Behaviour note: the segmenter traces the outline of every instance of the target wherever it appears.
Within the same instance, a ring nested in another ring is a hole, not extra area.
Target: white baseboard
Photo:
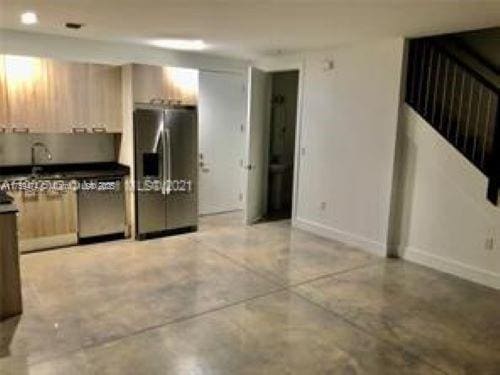
[[[414,247],[408,246],[398,252],[403,259],[413,262],[468,280],[497,289],[500,289],[500,274],[472,266],[450,259],[442,257]]]
[[[385,244],[348,232],[335,228],[329,227],[325,225],[304,219],[297,218],[292,221],[293,226],[326,238],[340,241],[352,246],[358,247],[360,249],[379,256],[386,257],[387,255],[387,248]]]
[[[212,216],[217,215],[233,213],[243,211],[239,208],[230,208],[232,209],[220,210],[215,210],[208,212],[200,211],[198,215],[200,217]]]
[[[68,234],[42,237],[30,239],[24,239],[19,241],[20,252],[23,253],[39,250],[73,245],[77,244],[78,238],[76,233]]]

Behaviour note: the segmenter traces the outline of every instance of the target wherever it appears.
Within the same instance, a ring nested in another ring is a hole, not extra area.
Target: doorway
[[[244,124],[246,120],[246,101],[247,97],[245,76],[241,74],[224,72],[200,71],[199,76],[199,175],[199,211],[202,216],[243,209],[243,179],[241,165],[244,158]]]
[[[295,148],[299,73],[296,69],[292,71],[275,72],[271,73],[271,96],[268,153],[267,208],[264,220],[278,220],[291,218],[293,197]]]
[[[246,199],[244,220],[246,224],[252,224],[264,221],[292,218],[294,195],[294,186],[298,183],[294,179],[295,161],[299,157],[297,152],[296,141],[299,94],[300,69],[267,72],[255,67],[249,67],[247,152],[246,165]]]

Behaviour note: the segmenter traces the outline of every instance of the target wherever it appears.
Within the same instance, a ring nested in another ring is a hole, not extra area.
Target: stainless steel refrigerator
[[[177,106],[173,107],[141,104],[134,107],[134,124],[136,220],[136,231],[138,239],[142,239],[196,230],[198,221],[198,206],[197,165],[198,143],[197,108],[193,106]]]

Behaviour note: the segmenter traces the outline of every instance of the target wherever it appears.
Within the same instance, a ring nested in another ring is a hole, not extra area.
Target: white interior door
[[[249,70],[249,91],[247,143],[246,184],[246,194],[245,223],[250,224],[255,223],[264,216],[267,204],[267,197],[268,151],[271,98],[271,75],[251,66]]]
[[[200,214],[210,214],[230,211],[242,208],[242,196],[244,188],[241,176],[241,162],[244,158],[245,134],[243,130],[246,118],[247,93],[244,75],[228,73],[199,71],[199,206]]]

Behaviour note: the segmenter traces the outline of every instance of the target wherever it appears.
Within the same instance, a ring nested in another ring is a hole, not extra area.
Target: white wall
[[[487,178],[450,145],[422,118],[407,105],[402,108],[399,140],[400,144],[397,162],[398,176],[396,190],[398,203],[394,220],[398,224],[394,229],[390,239],[400,256],[422,264],[500,289],[500,208],[493,206],[486,198]],[[495,246],[493,250],[486,250],[486,240],[490,237],[494,238]]]
[[[332,50],[308,53],[303,56],[301,75],[301,114],[299,142],[304,151],[300,157],[295,225],[331,238],[336,238],[382,255],[386,254],[395,143],[398,115],[403,54],[403,39],[381,39],[376,42],[340,47]],[[334,60],[335,68],[325,72],[325,60]],[[262,65],[274,68],[280,65],[266,60]],[[290,59],[286,58],[286,66],[291,66]],[[327,206],[322,210],[322,201]]]

